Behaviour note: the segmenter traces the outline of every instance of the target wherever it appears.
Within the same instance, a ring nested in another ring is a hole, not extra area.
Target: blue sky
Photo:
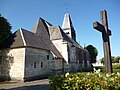
[[[101,22],[100,19],[100,11],[105,9],[107,10],[108,18],[108,22],[109,28],[112,32],[112,36],[110,38],[111,46],[111,50],[112,56],[120,56],[120,13],[120,0],[0,0],[0,12],[4,17],[8,19],[12,26],[12,33],[20,28],[24,28],[28,30],[32,28],[33,24],[37,21],[40,16],[49,22],[54,25],[62,25],[63,17],[64,17],[64,13],[67,11],[70,13],[75,30],[76,30],[77,40],[82,46],[91,44],[97,48],[99,53],[98,54],[98,59],[102,58],[104,54],[103,53],[103,46],[102,37],[101,33],[95,30],[92,25],[94,21],[98,21]],[[66,4],[68,8],[67,10],[66,8]]]

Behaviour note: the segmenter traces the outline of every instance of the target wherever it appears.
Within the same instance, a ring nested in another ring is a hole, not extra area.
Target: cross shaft
[[[108,72],[111,73],[113,72],[112,69],[111,55],[110,44],[109,36],[111,35],[111,32],[108,28],[107,14],[106,10],[104,10],[100,12],[102,24],[101,24],[98,22],[97,21],[93,23],[93,28],[97,30],[102,33],[103,42],[104,52],[104,60],[105,66],[105,70],[108,74]]]

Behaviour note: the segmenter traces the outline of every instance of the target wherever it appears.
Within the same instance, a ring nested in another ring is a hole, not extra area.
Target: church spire
[[[70,15],[67,11],[64,16],[62,27],[63,31],[74,40],[76,41],[76,34],[71,20]]]

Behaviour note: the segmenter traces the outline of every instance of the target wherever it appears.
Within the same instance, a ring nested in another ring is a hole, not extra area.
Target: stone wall
[[[2,50],[2,60],[1,67],[3,72],[1,72],[1,75],[4,76],[9,76],[11,79],[16,80],[23,80],[24,76],[24,66],[25,52],[25,48],[17,48],[15,49],[10,49]]]
[[[63,57],[65,61],[64,64],[64,70],[65,72],[70,71],[76,71],[77,70],[77,66],[76,55],[76,47],[72,45],[72,43],[65,41],[61,39],[59,40],[54,40],[52,41],[53,43],[59,51]]]
[[[83,59],[82,61],[86,61],[87,65],[89,62],[88,62],[89,57],[89,53],[85,51],[83,50],[78,51],[79,53],[77,53],[77,50],[76,47],[72,46],[72,44],[68,42],[61,40],[55,40],[53,42],[56,47],[62,55],[64,58],[64,60],[63,60],[59,58],[54,57],[53,53],[51,51],[47,50],[40,49],[34,48],[22,48],[8,49],[4,50],[1,52],[0,61],[0,77],[3,76],[7,77],[11,77],[11,79],[20,80],[22,81],[27,80],[33,80],[38,78],[42,78],[48,76],[48,74],[55,73],[59,73],[63,72],[63,69],[65,72],[70,71],[77,71],[78,67],[79,69],[80,62],[77,62],[79,58],[78,57],[78,56],[80,52],[80,60]],[[84,53],[86,52],[86,54]],[[85,65],[85,62],[84,63]]]
[[[41,78],[48,75],[49,71],[49,68],[52,68],[48,66],[51,64],[49,64],[53,58],[51,53],[49,51],[40,49],[30,48],[26,48],[26,52],[25,61],[26,59],[25,64],[25,78],[26,80],[32,78],[30,77],[35,78]]]
[[[68,47],[69,51],[68,49],[69,57],[69,65],[70,71],[75,72],[73,71],[77,71],[77,68],[78,64],[76,58],[76,47],[70,43],[68,41]]]
[[[9,80],[10,78],[9,72],[10,72],[11,65],[10,65],[13,60],[9,61],[11,60],[6,60],[8,59],[7,54],[8,51],[3,50],[3,51],[0,52],[0,81],[5,80]]]
[[[64,70],[64,72],[66,72],[70,71],[70,62],[69,64],[70,60],[70,54],[71,56],[70,51],[71,47],[69,47],[68,43],[70,43],[62,39],[59,40],[54,40],[52,41],[55,46],[61,54],[63,56],[64,60],[63,64]]]
[[[8,77],[12,79],[13,80],[25,81],[28,80],[34,80],[39,78],[43,78],[48,76],[48,74],[55,73],[61,73],[63,69],[63,63],[62,59],[60,59],[53,57],[53,54],[48,50],[39,49],[33,48],[14,48],[16,49],[3,50],[1,54],[0,55],[0,79],[1,77],[4,78],[2,77],[8,78]]]
[[[68,54],[68,46],[67,48],[68,42],[67,41],[63,41],[62,39],[58,40],[54,40],[52,41],[55,46],[61,54],[66,62],[67,64],[68,62],[68,57],[69,59]]]
[[[69,46],[68,50],[69,48],[68,52],[69,50],[69,60],[70,58],[69,62],[72,63],[76,63],[76,50],[75,46],[70,43],[68,43],[68,48]]]
[[[24,68],[25,64],[25,48],[18,48],[14,49],[11,49],[9,53],[10,55],[11,53],[14,58],[13,65],[11,67],[10,72],[10,76],[12,79],[23,80],[24,78],[24,70],[25,66]]]
[[[59,73],[63,72],[63,68],[64,68],[63,64],[63,60],[61,59],[54,59],[54,61],[53,59],[51,63],[52,65],[52,70],[51,68],[52,72],[53,73]]]

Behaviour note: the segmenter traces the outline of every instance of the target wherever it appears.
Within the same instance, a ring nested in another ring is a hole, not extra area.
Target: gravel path
[[[49,80],[47,79],[41,79],[43,80],[39,80],[27,82],[21,82],[6,84],[0,84],[0,90],[7,90],[5,89],[12,90],[49,90]]]

